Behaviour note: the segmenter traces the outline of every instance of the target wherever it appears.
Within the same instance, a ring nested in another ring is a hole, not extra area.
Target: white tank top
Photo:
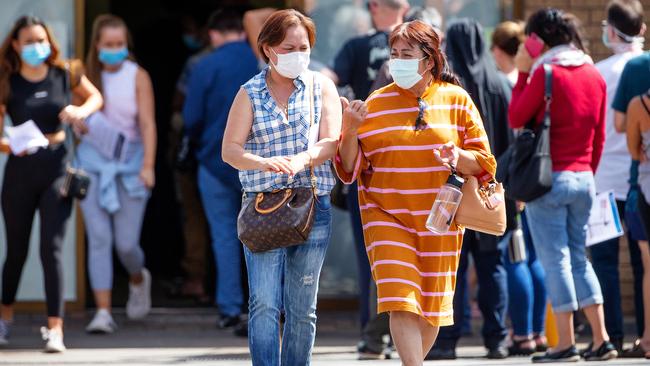
[[[135,62],[126,59],[122,64],[119,70],[114,72],[102,71],[102,79],[104,103],[103,112],[112,126],[116,128],[125,135],[128,140],[133,141],[139,141],[141,138],[138,123],[138,111],[136,91],[136,77],[138,66]]]

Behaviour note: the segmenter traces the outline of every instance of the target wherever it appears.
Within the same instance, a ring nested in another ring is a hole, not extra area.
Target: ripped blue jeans
[[[253,366],[309,365],[316,332],[316,307],[319,278],[331,234],[331,205],[329,196],[319,196],[313,228],[306,243],[288,248],[282,248],[260,253],[253,253],[245,247],[245,256],[248,274],[249,290],[249,345]],[[280,343],[280,315],[282,311],[285,315],[285,320]]]

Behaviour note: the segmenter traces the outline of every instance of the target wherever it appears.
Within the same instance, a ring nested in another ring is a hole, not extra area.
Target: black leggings
[[[10,155],[5,170],[1,196],[3,213],[7,238],[7,254],[2,273],[2,305],[10,305],[14,303],[23,267],[28,253],[30,236],[34,215],[38,208],[40,219],[40,257],[44,275],[44,280],[48,317],[63,317],[63,279],[61,255],[66,225],[72,210],[72,200],[63,198],[59,195],[58,190],[63,180],[66,164],[69,160],[68,150],[63,143],[39,151],[32,155],[21,157]]]
[[[650,235],[650,205],[647,203],[646,198],[643,194],[639,188],[638,206],[639,214],[641,219],[643,228],[645,230],[646,238],[650,238],[649,233]]]

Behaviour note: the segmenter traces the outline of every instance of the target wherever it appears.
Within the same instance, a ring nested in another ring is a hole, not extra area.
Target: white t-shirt
[[[641,50],[635,50],[614,55],[604,60],[599,62],[595,65],[598,70],[606,82],[607,92],[606,139],[601,159],[595,177],[596,188],[597,192],[602,192],[613,190],[616,200],[625,200],[629,189],[629,171],[631,162],[631,158],[627,147],[627,143],[625,134],[616,132],[614,124],[614,112],[610,105],[615,95],[623,69],[628,60],[641,54]]]

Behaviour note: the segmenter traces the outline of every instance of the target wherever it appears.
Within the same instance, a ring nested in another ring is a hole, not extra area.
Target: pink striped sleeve
[[[359,143],[358,153],[355,161],[354,168],[353,172],[346,172],[343,166],[341,158],[340,153],[337,148],[337,153],[334,158],[334,166],[337,174],[339,178],[343,183],[348,184],[352,184],[357,179],[359,174],[364,170],[368,168],[369,164]]]

